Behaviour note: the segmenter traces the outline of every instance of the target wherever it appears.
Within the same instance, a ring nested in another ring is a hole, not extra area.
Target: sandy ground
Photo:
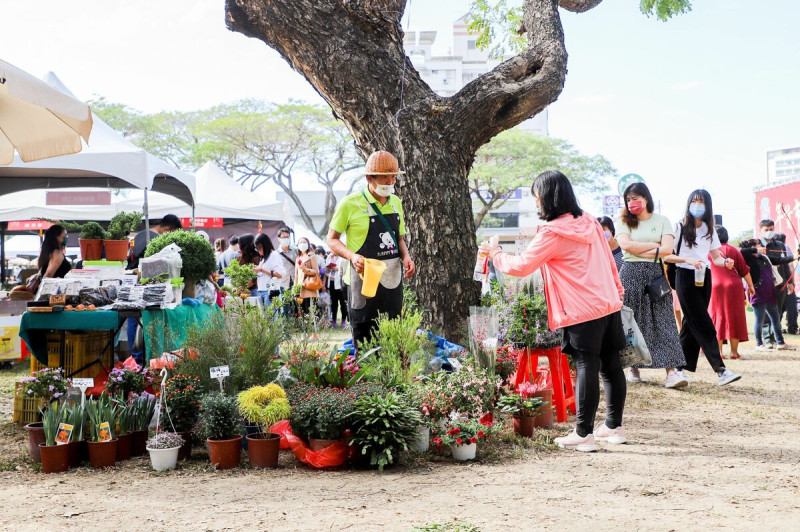
[[[0,526],[4,530],[106,529],[113,530],[151,529],[222,530],[241,528],[264,530],[404,530],[437,523],[458,522],[483,531],[588,528],[598,530],[677,530],[717,528],[727,530],[799,530],[800,506],[800,433],[798,387],[800,372],[800,341],[789,335],[794,351],[755,353],[752,342],[742,345],[746,360],[728,361],[728,367],[745,375],[741,382],[719,389],[708,365],[703,360],[692,384],[682,392],[662,388],[663,371],[642,371],[645,383],[630,386],[625,420],[630,442],[626,445],[603,445],[599,453],[560,452],[547,445],[518,450],[513,456],[463,465],[444,460],[419,460],[383,473],[364,471],[315,472],[299,465],[291,455],[283,455],[278,470],[258,471],[244,468],[231,472],[213,472],[200,455],[179,470],[163,474],[150,472],[147,458],[133,459],[120,468],[99,472],[84,468],[57,475],[38,474],[25,458],[25,432],[5,422],[0,433],[0,499],[3,503]],[[0,415],[9,419],[8,386],[3,386]]]

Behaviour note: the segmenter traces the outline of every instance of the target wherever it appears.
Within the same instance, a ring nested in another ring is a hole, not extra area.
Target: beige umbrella
[[[88,142],[92,126],[92,118],[88,105],[55,89],[43,81],[0,59],[0,165],[12,164],[15,149],[24,163],[52,157],[80,152],[82,148],[81,138]]]

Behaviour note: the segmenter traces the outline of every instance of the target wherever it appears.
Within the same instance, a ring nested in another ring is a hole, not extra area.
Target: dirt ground
[[[413,457],[392,471],[313,471],[297,463],[292,455],[282,455],[279,469],[259,472],[245,467],[231,472],[213,472],[196,447],[197,457],[176,471],[160,474],[150,471],[146,456],[104,472],[82,468],[58,475],[40,474],[26,458],[25,432],[9,423],[11,407],[8,375],[2,377],[0,414],[5,420],[0,431],[0,528],[7,530],[102,529],[117,530],[149,529],[222,530],[241,528],[264,530],[414,530],[545,530],[587,528],[598,530],[677,530],[718,528],[728,530],[797,530],[800,513],[800,419],[797,381],[800,376],[800,340],[789,335],[794,351],[756,353],[753,341],[741,346],[745,360],[727,361],[730,368],[745,375],[740,382],[719,389],[708,365],[703,359],[691,385],[682,392],[661,387],[663,371],[642,371],[645,383],[630,385],[625,420],[630,443],[616,446],[602,444],[599,453],[560,451],[547,444],[547,437],[563,433],[566,425],[540,437],[536,446],[498,440],[479,463],[457,464],[441,458]],[[514,452],[495,453],[499,447]]]

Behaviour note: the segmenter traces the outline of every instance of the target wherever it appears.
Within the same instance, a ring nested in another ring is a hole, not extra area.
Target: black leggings
[[[341,309],[342,322],[346,321],[347,317],[345,290],[341,289],[336,289],[331,286],[329,289],[331,300],[331,320],[334,324],[337,321],[338,309]]]
[[[613,429],[621,426],[626,396],[626,381],[619,357],[619,352],[625,344],[622,334],[622,326],[620,313],[616,312],[602,318],[565,327],[561,350],[572,355],[577,370],[576,395],[577,414],[576,419],[576,433],[582,437],[593,433],[595,417],[599,402],[599,382],[598,373],[603,377],[606,405],[606,427]]]
[[[708,311],[708,307],[711,295],[711,274],[707,268],[703,287],[695,286],[694,275],[694,269],[680,268],[679,266],[676,270],[676,290],[683,314],[680,335],[680,343],[687,363],[679,369],[685,369],[692,372],[696,371],[700,348],[702,348],[706,358],[715,372],[719,372],[725,368],[720,353],[716,330]]]

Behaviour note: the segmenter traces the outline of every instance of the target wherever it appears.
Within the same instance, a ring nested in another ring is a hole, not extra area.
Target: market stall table
[[[182,348],[185,343],[187,330],[201,322],[221,316],[221,309],[216,305],[201,304],[197,306],[179,305],[171,309],[162,309],[146,310],[142,312],[142,321],[145,339],[146,361],[149,362],[151,358],[160,356],[164,352],[169,352]]]

